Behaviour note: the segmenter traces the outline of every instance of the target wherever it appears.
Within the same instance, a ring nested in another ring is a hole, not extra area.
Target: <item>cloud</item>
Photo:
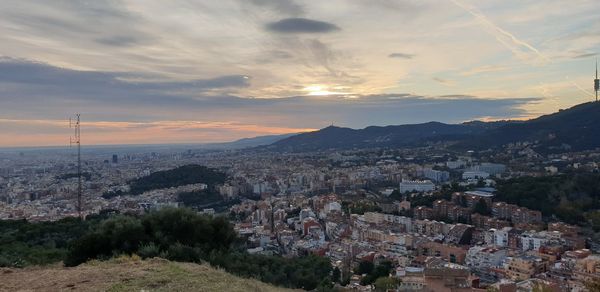
[[[367,1],[361,0],[353,0],[348,2],[350,2],[356,5],[360,5],[361,9],[371,9],[373,8],[386,11],[393,11],[396,15],[400,12],[403,16],[403,20],[406,20],[407,17],[413,17],[429,7],[426,6],[431,5],[423,1],[397,0],[371,0]]]
[[[119,46],[130,46],[139,43],[139,40],[132,36],[122,35],[116,35],[118,36],[114,36],[99,38],[95,39],[96,42],[104,45],[121,47]]]
[[[340,30],[336,25],[331,23],[303,18],[288,18],[277,21],[266,24],[266,29],[272,32],[289,34],[302,33],[328,33]]]
[[[315,60],[330,72],[333,76],[337,76],[342,73],[333,68],[332,64],[336,62],[337,58],[336,54],[329,46],[322,42],[316,39],[308,40],[308,47],[313,56]]]
[[[507,66],[489,65],[483,65],[485,66],[476,67],[460,73],[463,76],[471,76],[483,73],[494,72],[498,72],[508,70],[511,68]]]
[[[279,12],[287,14],[296,16],[304,14],[304,7],[293,0],[240,0],[244,3],[250,3],[257,6],[263,7],[267,7]]]
[[[232,75],[220,76],[212,78],[183,81],[143,81],[147,75],[127,72],[82,71],[57,67],[42,63],[5,57],[0,59],[0,83],[15,84],[13,83],[27,84],[38,87],[46,87],[47,93],[71,93],[95,91],[104,92],[108,90],[116,92],[133,90],[137,91],[154,90],[161,90],[167,92],[174,90],[192,90],[203,91],[222,88],[233,88],[248,87],[250,77],[243,75]],[[128,79],[143,80],[129,83]]]
[[[27,28],[31,31],[45,33],[63,37],[81,35],[93,35],[107,31],[106,28],[117,28],[122,32],[135,32],[131,28],[132,24],[139,20],[136,16],[128,11],[123,3],[119,1],[89,1],[85,2],[77,1],[56,1],[50,5],[46,6],[30,2],[23,2],[1,7],[7,11],[1,16],[5,19],[18,26],[22,29]]]
[[[261,53],[261,55],[256,58],[256,62],[260,64],[265,64],[288,60],[293,59],[294,57],[291,53],[284,50],[274,49],[276,50],[271,50]]]
[[[431,78],[435,81],[446,86],[452,87],[456,86],[456,83],[454,81],[445,79],[438,77],[433,77],[435,78]]]
[[[518,58],[525,61],[531,61],[532,58],[536,58],[544,63],[550,61],[540,51],[528,43],[518,38],[514,35],[498,26],[480,11],[474,7],[457,0],[450,0],[455,4],[470,14],[491,34],[495,36],[497,40],[514,54]]]
[[[390,58],[394,58],[407,59],[411,59],[415,56],[414,54],[398,53],[392,53],[387,56]]]

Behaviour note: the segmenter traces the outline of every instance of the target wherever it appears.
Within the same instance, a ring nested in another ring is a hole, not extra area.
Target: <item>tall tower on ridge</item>
[[[600,80],[598,78],[598,62],[596,59],[596,76],[594,82],[594,87],[596,98],[596,103],[598,100],[598,93],[600,90]]]

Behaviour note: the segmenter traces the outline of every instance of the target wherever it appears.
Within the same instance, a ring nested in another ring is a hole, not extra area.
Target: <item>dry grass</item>
[[[241,291],[291,291],[276,287],[251,279],[240,278],[203,264],[183,263],[172,262],[161,259],[141,260],[135,257],[121,257],[106,262],[94,261],[72,268],[65,268],[60,265],[19,269],[0,269],[0,291]]]

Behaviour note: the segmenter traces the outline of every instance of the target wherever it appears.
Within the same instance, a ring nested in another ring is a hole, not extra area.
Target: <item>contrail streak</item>
[[[591,97],[594,97],[595,95],[593,93],[582,87],[575,82],[571,80],[570,79],[567,75],[566,78],[569,82],[573,84],[574,86],[587,95]]]
[[[488,19],[484,14],[479,11],[474,7],[467,5],[463,3],[458,0],[451,0],[454,4],[458,6],[473,16],[482,24],[489,29],[492,34],[495,35],[497,40],[514,54],[518,57],[521,58],[524,52],[522,48],[534,54],[542,60],[545,61],[550,61],[540,51],[531,45],[519,39],[515,36],[509,32],[501,28]]]

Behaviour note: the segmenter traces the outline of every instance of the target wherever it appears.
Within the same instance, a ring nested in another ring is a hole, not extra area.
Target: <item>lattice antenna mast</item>
[[[600,80],[598,78],[598,62],[596,58],[596,75],[594,81],[594,87],[596,99],[596,102],[598,102],[598,93],[600,90]]]
[[[78,179],[77,200],[77,208],[78,216],[83,220],[82,211],[82,183],[81,160],[81,143],[80,118],[80,114],[76,114],[74,122],[70,117],[69,121],[70,127],[74,129],[74,136],[70,140],[70,144],[71,148],[76,143],[77,151],[77,175]]]

